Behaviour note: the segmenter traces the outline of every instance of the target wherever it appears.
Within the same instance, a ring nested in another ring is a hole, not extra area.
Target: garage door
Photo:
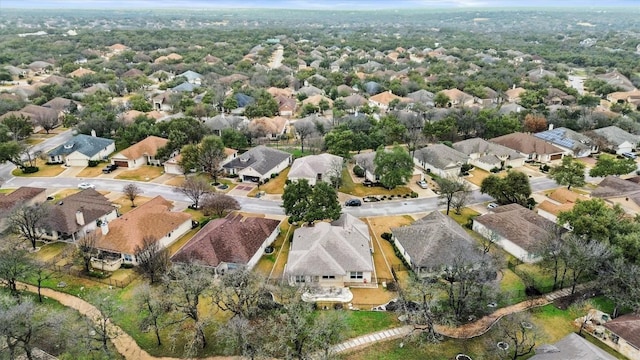
[[[554,155],[551,155],[551,158],[549,159],[554,160],[560,160],[562,158],[562,154],[558,154]]]
[[[114,164],[118,166],[119,167],[128,167],[128,161],[114,161]]]

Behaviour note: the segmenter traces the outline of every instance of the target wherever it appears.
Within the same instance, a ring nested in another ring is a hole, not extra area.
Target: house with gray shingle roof
[[[529,360],[615,360],[616,358],[594,344],[577,334],[572,332],[553,345],[548,344],[544,344],[536,348],[535,355]]]
[[[223,130],[227,129],[242,130],[247,128],[250,122],[249,119],[243,116],[229,115],[222,113],[210,118],[205,118],[204,123],[205,126],[212,130],[214,135],[221,136]]]
[[[593,130],[588,134],[595,141],[601,140],[607,147],[616,152],[616,154],[621,154],[627,152],[633,152],[640,142],[640,136],[632,134],[616,126],[610,126]]]
[[[585,157],[597,152],[598,151],[598,147],[595,142],[585,135],[576,132],[570,129],[564,127],[560,127],[533,134],[534,136],[544,140],[566,151],[570,155],[574,157]]]
[[[295,230],[285,270],[285,276],[291,285],[300,285],[330,287],[361,286],[371,282],[374,271],[370,236],[368,226],[362,221],[350,214],[343,214],[340,218],[332,223],[320,222],[311,227],[302,227]]]
[[[45,223],[45,227],[41,230],[43,234],[42,237],[49,240],[76,241],[81,238],[87,233],[96,229],[104,222],[109,222],[116,219],[118,215],[116,207],[103,195],[93,189],[87,189],[77,193],[73,194],[66,197],[54,205],[50,205]]]
[[[465,230],[451,218],[438,211],[433,211],[428,215],[416,221],[410,225],[391,229],[394,244],[415,273],[424,275],[438,273],[444,268],[455,264],[469,266],[477,265],[482,259],[482,253],[475,242]]]
[[[200,74],[196,72],[189,70],[178,75],[176,76],[186,78],[189,83],[194,84],[200,85],[203,78],[203,75]]]
[[[516,203],[497,207],[491,212],[477,217],[473,219],[473,225],[472,229],[487,239],[495,243],[509,253],[521,261],[527,263],[532,263],[541,260],[540,257],[535,255],[536,248],[541,240],[550,236],[558,230],[558,226],[553,222],[522,206]]]
[[[115,151],[115,140],[80,134],[78,134],[68,141],[52,150],[48,154],[48,162],[53,163],[65,164],[67,166],[88,166],[89,161],[98,161],[106,159],[109,155]]]
[[[260,145],[251,149],[237,157],[223,166],[224,170],[229,174],[238,174],[240,179],[244,181],[259,182],[261,183],[270,178],[272,174],[278,174],[289,166],[292,161],[292,155],[286,152]]]
[[[460,174],[461,166],[469,162],[469,156],[455,149],[443,144],[435,144],[416,150],[413,156],[413,160],[416,165],[430,173],[434,173],[442,177],[453,176],[457,176]]]
[[[301,179],[307,179],[310,185],[314,185],[319,181],[323,181],[331,184],[334,178],[341,176],[343,164],[343,160],[342,157],[326,153],[318,155],[312,155],[299,158],[294,161],[288,174],[288,180],[293,181],[297,181]]]
[[[201,85],[188,82],[184,82],[180,84],[172,88],[171,87],[171,91],[176,92],[192,92],[196,89],[200,87],[200,86]]]
[[[454,143],[453,148],[469,156],[469,163],[486,171],[490,171],[494,168],[500,169],[510,167],[516,168],[524,165],[525,157],[513,150],[498,144],[492,143],[480,138],[473,138]]]
[[[365,170],[365,179],[373,182],[377,182],[380,177],[375,175],[375,164],[374,162],[376,154],[374,150],[373,152],[363,153],[354,155],[353,158],[355,164]]]

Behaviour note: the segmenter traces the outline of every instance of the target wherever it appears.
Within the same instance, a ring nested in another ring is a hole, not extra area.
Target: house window
[[[335,279],[335,276],[331,275],[324,275],[323,274],[322,279]]]
[[[306,278],[307,277],[298,275],[296,276],[295,277],[295,282],[298,283],[304,283],[306,282]]]
[[[363,272],[350,272],[350,279],[363,279]]]
[[[128,254],[124,254],[123,257],[124,255],[124,260],[128,262],[133,262],[133,256]]]
[[[316,179],[318,180],[322,180],[322,173],[318,173]]]

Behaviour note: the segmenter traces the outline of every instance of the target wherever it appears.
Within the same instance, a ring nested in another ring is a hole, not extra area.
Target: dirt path
[[[116,349],[124,358],[134,360],[173,360],[178,358],[162,357],[156,357],[149,354],[138,346],[135,340],[116,325],[109,323],[108,325],[111,331],[119,334],[112,342]],[[55,300],[67,307],[75,309],[81,314],[90,318],[95,318],[99,313],[95,307],[87,302],[77,297],[47,288],[41,288],[42,295]],[[18,287],[37,294],[37,287],[27,284],[19,283]],[[229,360],[240,359],[239,357],[207,357],[202,360]]]

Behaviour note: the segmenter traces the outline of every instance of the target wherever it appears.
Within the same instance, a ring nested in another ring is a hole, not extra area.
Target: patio
[[[302,295],[302,300],[306,302],[336,302],[345,303],[349,302],[353,299],[353,295],[349,288],[341,288],[331,287],[327,288],[317,287],[309,290]]]

